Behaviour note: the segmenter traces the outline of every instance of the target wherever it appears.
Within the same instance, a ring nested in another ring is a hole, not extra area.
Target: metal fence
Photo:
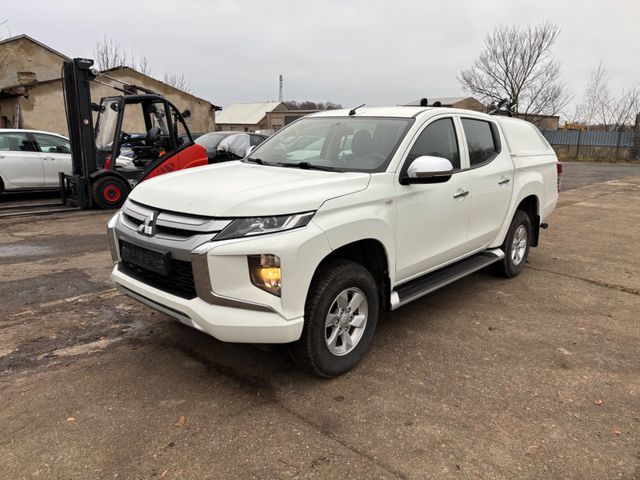
[[[553,130],[543,129],[541,131],[547,140],[552,145],[594,146],[623,148],[634,147],[635,132],[597,131],[561,130]]]

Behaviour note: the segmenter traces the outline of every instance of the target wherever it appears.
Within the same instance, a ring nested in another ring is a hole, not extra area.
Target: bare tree
[[[571,100],[561,79],[561,67],[552,54],[552,47],[559,35],[560,29],[557,25],[547,22],[536,26],[499,26],[485,39],[484,50],[468,69],[463,69],[458,79],[464,90],[481,97],[485,103],[496,103],[505,98],[514,105],[514,112],[526,115],[547,114],[556,114]]]
[[[137,57],[133,51],[128,55],[120,46],[118,42],[105,36],[102,41],[97,41],[94,51],[96,69],[105,70],[118,67],[127,66],[147,75],[151,75],[151,69],[147,57],[143,56]]]
[[[330,110],[341,109],[342,105],[334,103],[329,101],[325,102],[301,101],[301,102],[290,100],[283,103],[291,110]]]
[[[170,73],[165,72],[163,78],[163,82],[175,88],[183,91],[187,93],[191,93],[190,85],[184,74],[180,74]]]
[[[141,73],[147,75],[151,75],[151,69],[148,60],[146,56],[140,56],[137,60],[132,51],[132,67]]]
[[[627,125],[633,124],[636,116],[640,111],[640,84],[637,83],[628,88],[622,87],[615,91],[610,88],[607,70],[601,60],[592,71],[582,101],[576,108],[575,119],[589,128],[596,125],[600,125],[606,130],[621,130]]]
[[[118,67],[127,66],[147,75],[151,75],[151,70],[149,62],[146,56],[136,56],[132,49],[129,56],[120,46],[118,42],[105,36],[102,41],[98,40],[94,51],[96,68],[100,70],[105,70]],[[164,83],[188,93],[190,92],[190,85],[184,74],[164,73],[163,78]]]
[[[94,54],[95,65],[98,70],[107,70],[109,69],[128,65],[128,58],[126,53],[121,48],[119,42],[105,36],[102,41],[98,40],[95,47]]]
[[[0,52],[0,69],[5,67],[8,63],[8,54]],[[8,26],[6,26],[9,20],[5,19],[6,20],[0,21],[0,27],[6,27],[8,32]],[[4,39],[4,35],[0,33],[0,40]]]

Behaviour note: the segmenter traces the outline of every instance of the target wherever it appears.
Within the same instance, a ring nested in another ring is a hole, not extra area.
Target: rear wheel
[[[520,273],[524,267],[529,251],[531,240],[532,227],[530,218],[524,211],[518,210],[515,214],[501,249],[505,252],[505,257],[501,262],[497,264],[498,273],[508,278],[514,277]]]
[[[358,263],[342,260],[335,260],[322,267],[313,280],[306,303],[304,328],[300,340],[288,347],[292,358],[303,369],[322,377],[329,378],[343,374],[352,369],[363,357],[373,336],[377,322],[379,310],[379,298],[376,284],[370,272]]]
[[[92,191],[94,203],[103,209],[113,209],[120,208],[124,202],[129,192],[129,186],[127,182],[120,178],[115,176],[104,176],[92,183]]]

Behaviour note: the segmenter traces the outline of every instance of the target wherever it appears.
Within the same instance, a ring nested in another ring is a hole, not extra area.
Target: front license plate
[[[121,240],[120,247],[122,260],[142,268],[148,270],[164,275],[168,275],[168,270],[170,259],[170,254],[168,253],[155,251],[133,244]]]

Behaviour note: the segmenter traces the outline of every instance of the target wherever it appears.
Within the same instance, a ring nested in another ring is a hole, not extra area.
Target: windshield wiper
[[[253,158],[249,157],[244,159],[245,162],[249,162],[254,163],[261,165],[265,165],[272,166],[276,164],[265,162],[259,158]]]
[[[335,167],[312,164],[308,162],[291,163],[287,162],[279,162],[275,165],[286,167],[317,170],[328,171],[334,172],[339,170]]]

